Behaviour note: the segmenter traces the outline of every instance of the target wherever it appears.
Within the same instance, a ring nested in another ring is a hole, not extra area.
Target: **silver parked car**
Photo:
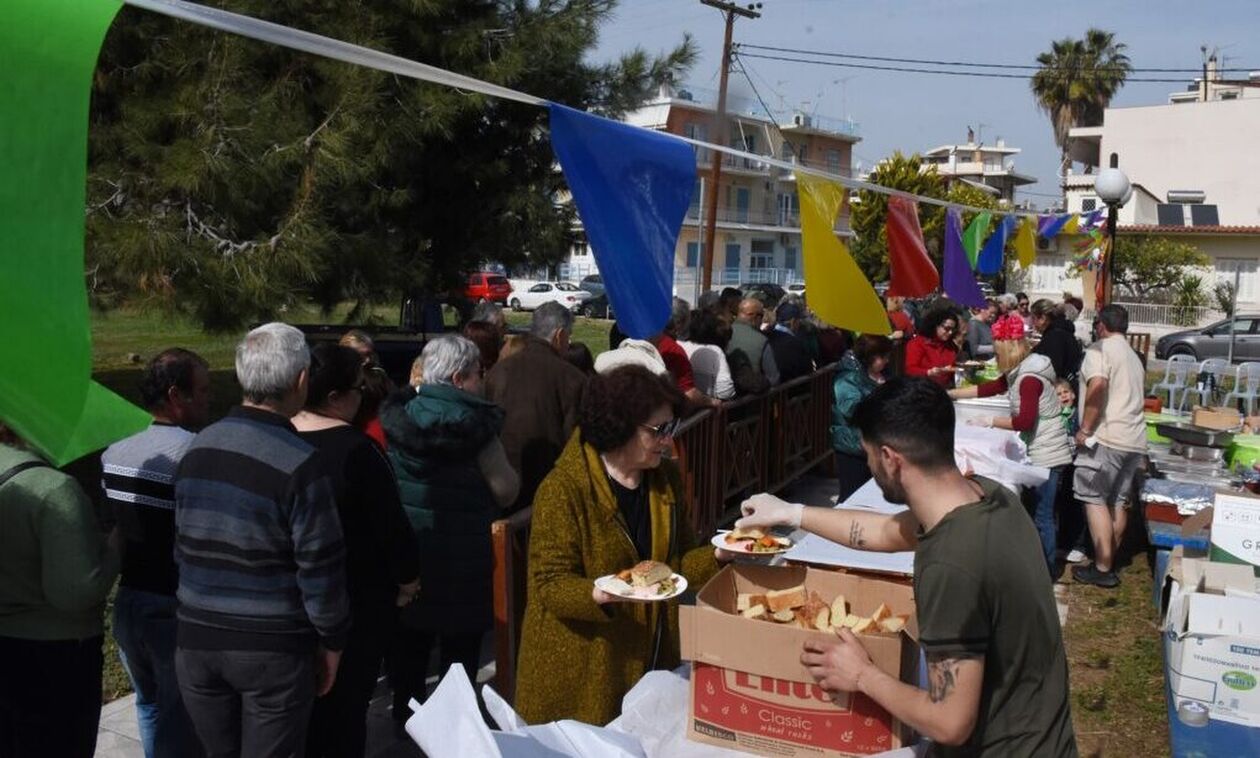
[[[1209,358],[1224,358],[1228,356],[1231,331],[1229,318],[1204,327],[1172,333],[1160,338],[1155,345],[1155,358],[1166,359],[1172,355],[1188,355],[1198,360]],[[1260,361],[1260,315],[1241,314],[1235,318],[1235,333],[1234,360]]]

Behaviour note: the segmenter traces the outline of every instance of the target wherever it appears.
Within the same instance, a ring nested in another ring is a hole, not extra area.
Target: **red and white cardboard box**
[[[843,594],[853,615],[870,616],[882,602],[895,614],[909,614],[905,632],[859,635],[876,666],[903,681],[917,685],[919,656],[912,590],[906,583],[809,568],[734,564],[726,567],[698,592],[696,605],[680,608],[681,647],[683,659],[693,661],[688,739],[757,754],[790,758],[797,756],[861,756],[886,751],[908,743],[911,731],[871,699],[857,693],[835,702],[816,684],[800,661],[804,643],[811,638],[834,639],[831,633],[741,617],[736,610],[738,594],[791,588],[802,584],[828,602]]]

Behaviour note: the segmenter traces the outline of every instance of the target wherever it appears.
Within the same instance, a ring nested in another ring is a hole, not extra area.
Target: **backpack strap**
[[[26,461],[16,465],[4,472],[0,474],[0,486],[2,486],[14,477],[24,471],[35,468],[44,467],[51,467],[43,461]]]

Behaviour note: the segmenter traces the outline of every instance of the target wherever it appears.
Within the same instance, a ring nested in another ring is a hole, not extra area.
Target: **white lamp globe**
[[[1131,184],[1129,179],[1121,170],[1114,168],[1105,168],[1098,173],[1095,178],[1095,191],[1099,198],[1107,205],[1122,205],[1124,201],[1128,199],[1131,191]]]

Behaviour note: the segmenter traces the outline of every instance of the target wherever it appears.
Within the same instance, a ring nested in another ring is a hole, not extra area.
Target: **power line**
[[[788,53],[859,60],[911,64],[998,69],[1042,70],[1043,66],[1022,64],[988,63],[874,56],[823,51],[740,43],[737,47],[784,53]],[[1128,72],[1149,73],[1181,73],[1202,74],[1202,68],[1165,68],[1137,67],[1125,69],[1117,66],[1102,66],[1094,70],[1105,70],[1111,68],[1122,69]],[[1230,71],[1248,72],[1255,69],[1243,68],[1218,68],[1214,69],[1219,72]]]
[[[734,58],[734,62],[748,83],[758,101],[767,115],[768,119],[781,139],[783,144],[787,145],[794,159],[801,161],[795,144],[791,142],[783,132],[774,114],[765,102],[743,63],[739,58]]]
[[[929,74],[976,78],[992,78],[1030,80],[1032,77],[1026,74],[1016,74],[957,71],[851,63],[837,61],[815,60],[740,52],[740,57],[787,62],[869,70]],[[1186,79],[1158,78],[1126,78],[1124,82],[1163,83],[1184,84]]]

